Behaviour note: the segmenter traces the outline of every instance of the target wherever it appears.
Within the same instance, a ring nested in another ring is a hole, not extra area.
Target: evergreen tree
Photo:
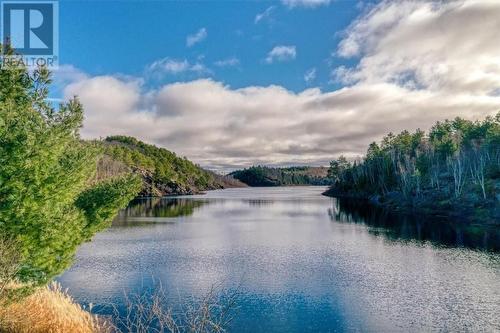
[[[487,117],[482,121],[471,121],[460,118],[435,123],[427,136],[421,129],[413,133],[404,131],[397,135],[390,133],[382,140],[381,144],[371,143],[363,160],[349,165],[343,157],[331,162],[329,176],[336,182],[328,192],[335,195],[359,197],[382,197],[382,200],[404,201],[406,205],[412,206],[424,204],[439,209],[449,207],[465,209],[467,205],[478,212],[490,211],[494,214],[499,201],[500,175],[500,112],[494,117]],[[391,198],[383,197],[392,192]]]
[[[82,142],[78,136],[83,119],[83,108],[76,97],[55,110],[47,101],[50,73],[45,67],[30,72],[25,68],[2,63],[0,67],[0,234],[2,238],[14,239],[21,256],[21,268],[17,277],[23,282],[45,283],[68,267],[79,244],[91,238],[94,233],[104,227],[119,208],[124,206],[139,191],[140,183],[138,179],[131,177],[110,180],[92,187],[91,181],[96,169],[96,163],[101,151],[97,145]]]

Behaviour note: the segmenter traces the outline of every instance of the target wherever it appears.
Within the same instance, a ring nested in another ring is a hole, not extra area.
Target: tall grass
[[[193,332],[221,333],[225,332],[233,318],[234,311],[236,308],[236,303],[237,293],[223,293],[213,285],[209,291],[201,300],[191,302],[175,312],[168,304],[167,294],[160,283],[151,293],[145,293],[141,295],[136,295],[126,298],[125,313],[121,313],[116,307],[114,317],[115,321],[121,332],[128,333],[162,333],[167,332],[172,333]]]
[[[199,302],[189,306],[176,313],[167,305],[166,294],[162,287],[155,289],[153,293],[134,296],[127,298],[126,302],[125,313],[121,313],[116,309],[113,316],[103,317],[91,313],[92,308],[86,309],[74,301],[70,295],[58,283],[52,282],[49,286],[37,289],[34,293],[24,298],[14,301],[0,300],[0,332],[11,333],[168,333],[198,332],[215,333],[225,332],[232,318],[232,313],[235,307],[236,294],[228,295],[222,300],[214,288]]]
[[[106,321],[92,314],[84,309],[69,296],[67,291],[63,290],[59,284],[55,283],[51,283],[48,287],[37,289],[33,294],[20,300],[12,302],[7,301],[0,305],[0,332],[25,333],[65,333],[69,332],[82,333],[91,333],[96,332],[103,333],[114,332],[113,326]]]
[[[46,287],[35,288],[29,284],[21,283],[16,279],[16,275],[22,265],[16,241],[0,236],[0,332],[13,333],[65,333],[69,332],[82,333],[100,332],[104,333],[113,332],[113,327],[105,321],[87,311],[72,299],[66,291],[62,290],[60,284],[52,283]]]

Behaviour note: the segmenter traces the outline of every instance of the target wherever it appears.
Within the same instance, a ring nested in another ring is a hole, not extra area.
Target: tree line
[[[314,167],[300,166],[280,168],[276,168],[264,166],[253,166],[246,169],[234,171],[229,175],[250,186],[275,186],[298,185],[331,185],[331,180],[327,176],[327,169],[322,167]]]
[[[410,206],[432,205],[450,209],[460,202],[475,208],[477,212],[483,208],[497,210],[500,193],[500,112],[494,117],[489,116],[480,121],[472,121],[460,118],[435,123],[427,134],[420,129],[412,133],[405,130],[398,134],[388,133],[380,143],[373,142],[369,146],[365,157],[351,162],[342,156],[331,162],[328,175],[335,182],[328,194],[332,195],[384,199],[390,198]]]

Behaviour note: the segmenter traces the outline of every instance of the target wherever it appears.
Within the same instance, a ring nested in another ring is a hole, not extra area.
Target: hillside
[[[380,144],[374,142],[369,146],[365,159],[352,163],[342,157],[331,162],[330,175],[336,182],[325,194],[331,196],[370,199],[371,202],[397,210],[422,212],[436,215],[463,218],[470,221],[492,222],[497,223],[500,219],[500,112],[494,117],[488,117],[482,121],[471,121],[459,118],[436,123],[427,134],[419,130],[414,133],[404,131],[396,135],[389,133]]]
[[[305,166],[281,168],[274,168],[262,166],[254,166],[249,168],[232,172],[230,176],[250,186],[276,186],[299,185],[330,185],[331,183],[327,176],[328,168],[324,167],[309,167]]]
[[[132,137],[122,136],[111,136],[100,142],[104,151],[104,157],[99,161],[97,179],[106,178],[114,175],[131,172],[140,175],[143,181],[143,185],[140,196],[157,196],[195,194],[208,190],[246,186],[231,177],[220,176],[210,171],[205,170],[187,159],[179,157],[174,153],[166,149],[147,144]]]

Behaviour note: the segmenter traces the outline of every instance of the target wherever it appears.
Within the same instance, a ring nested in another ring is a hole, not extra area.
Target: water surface
[[[322,187],[285,187],[230,189],[210,192],[202,196],[135,200],[115,221],[112,227],[96,236],[79,250],[74,265],[59,280],[82,304],[93,303],[96,312],[109,313],[108,303],[122,305],[125,293],[140,293],[159,280],[171,296],[172,307],[187,299],[202,297],[215,285],[227,291],[236,291],[238,307],[230,332],[331,332],[354,331],[370,332],[481,331],[490,332],[500,330],[500,255],[498,249],[500,238],[498,231],[479,227],[413,217],[398,217],[364,207],[321,196]]]

